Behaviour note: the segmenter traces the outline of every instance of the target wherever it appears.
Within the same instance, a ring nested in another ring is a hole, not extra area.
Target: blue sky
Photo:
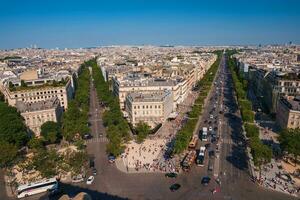
[[[193,0],[89,0],[83,1],[57,0],[0,0],[0,49],[27,47],[36,43],[39,47],[50,48],[58,47],[63,48],[85,47],[116,44],[151,44],[158,45],[162,44],[183,45],[221,45],[286,43],[290,41],[300,44],[300,1],[296,0]]]

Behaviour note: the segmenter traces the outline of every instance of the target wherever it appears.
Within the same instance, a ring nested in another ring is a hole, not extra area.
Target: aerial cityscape
[[[1,29],[0,34],[0,151],[0,200],[122,200],[183,200],[207,199],[218,200],[291,200],[300,199],[300,2],[293,0],[254,0],[249,3],[236,0],[228,1],[218,0],[211,2],[196,0],[161,1],[155,0],[67,1],[19,1],[14,0],[1,2],[3,8],[0,14]]]

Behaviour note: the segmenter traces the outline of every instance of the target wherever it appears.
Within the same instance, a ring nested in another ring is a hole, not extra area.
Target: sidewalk
[[[9,177],[7,175],[3,175],[4,182],[6,193],[7,196],[10,197],[15,197],[14,192],[13,194],[12,188],[13,187],[9,186],[10,180],[9,182]]]

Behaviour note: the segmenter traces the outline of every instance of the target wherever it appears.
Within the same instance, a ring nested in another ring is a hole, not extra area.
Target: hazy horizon
[[[294,0],[275,0],[271,1],[265,0],[254,0],[249,3],[236,0],[227,1],[217,0],[212,2],[191,0],[166,0],[161,2],[157,0],[103,1],[88,0],[84,1],[63,1],[51,0],[40,1],[36,0],[26,1],[11,0],[2,2],[3,9],[0,14],[1,31],[0,36],[0,49],[24,48],[33,45],[44,48],[81,48],[114,45],[158,45],[210,46],[285,44],[291,41],[295,44],[300,44],[300,13],[298,9],[300,5],[300,1]]]

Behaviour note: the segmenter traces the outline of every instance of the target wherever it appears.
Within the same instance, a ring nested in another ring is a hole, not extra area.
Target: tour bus
[[[203,146],[199,148],[201,149],[200,150],[198,155],[196,161],[197,166],[204,166],[205,151],[206,148]]]
[[[194,135],[191,140],[188,146],[190,150],[191,149],[195,149],[197,144],[198,138],[196,135]]]
[[[195,160],[196,156],[196,151],[194,150],[190,150],[192,151],[189,151],[182,162],[182,168],[184,171],[188,171]]]
[[[208,141],[207,128],[208,127],[203,127],[202,132],[201,140],[204,141]]]
[[[36,194],[49,191],[58,189],[58,181],[55,179],[57,178],[51,178],[46,180],[30,183],[24,185],[20,185],[17,189],[17,198],[21,198],[30,196]]]

